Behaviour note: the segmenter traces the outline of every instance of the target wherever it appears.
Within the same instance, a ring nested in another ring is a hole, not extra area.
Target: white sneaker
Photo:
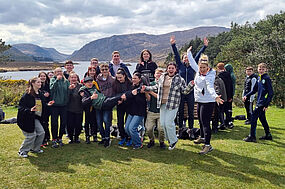
[[[175,147],[178,141],[178,139],[176,142],[168,146],[170,147],[167,149],[172,150],[175,148]]]
[[[32,150],[29,151],[32,153],[43,153],[44,151],[40,149],[41,150],[36,151]]]
[[[19,157],[26,158],[28,157],[28,152],[22,151],[24,152],[18,152]]]

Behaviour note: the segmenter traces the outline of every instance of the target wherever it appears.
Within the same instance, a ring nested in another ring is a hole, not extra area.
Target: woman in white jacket
[[[187,54],[191,67],[195,70],[196,74],[194,81],[195,84],[194,89],[194,94],[195,100],[198,104],[197,108],[197,112],[200,126],[200,137],[194,141],[196,144],[205,143],[201,152],[198,153],[205,154],[213,150],[212,146],[210,145],[211,135],[210,121],[214,106],[215,102],[222,104],[223,100],[216,93],[214,88],[214,84],[216,72],[209,67],[208,55],[202,55],[199,60],[199,63],[197,64],[192,55],[191,51],[192,47],[187,50]]]

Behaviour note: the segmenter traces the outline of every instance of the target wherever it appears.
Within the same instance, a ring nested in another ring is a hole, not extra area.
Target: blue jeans
[[[110,129],[112,122],[112,110],[100,110],[96,109],[96,114],[97,124],[99,128],[100,134],[102,138],[102,140],[105,139],[110,139]],[[103,121],[105,125],[105,130],[103,126],[103,125]]]
[[[178,141],[178,139],[176,135],[176,126],[174,122],[174,120],[176,116],[178,109],[178,108],[171,110],[166,109],[166,104],[162,104],[160,108],[160,122],[161,126],[164,130],[166,140],[168,140],[170,145]]]
[[[144,118],[144,116],[128,115],[125,126],[125,130],[127,134],[131,137],[133,144],[133,145],[138,147],[142,145],[141,139],[138,131],[138,127]]]

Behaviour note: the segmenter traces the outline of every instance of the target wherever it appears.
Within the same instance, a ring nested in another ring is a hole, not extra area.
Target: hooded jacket
[[[230,74],[232,82],[233,88],[232,86],[233,90],[233,97],[235,95],[235,91],[236,81],[236,77],[233,71],[233,68],[231,64],[226,64],[225,66],[226,72],[227,70]]]
[[[70,84],[68,80],[64,78],[60,79],[62,80],[57,80],[57,78],[55,75],[50,81],[50,99],[55,101],[53,105],[54,106],[66,106],[68,101],[69,88],[68,90],[68,88]]]
[[[133,78],[132,77],[130,73],[128,68],[124,63],[120,62],[119,64],[119,68],[120,67],[124,69],[126,73],[129,78]],[[114,64],[111,60],[109,64],[109,69],[112,76],[115,77],[115,73],[113,68],[113,64]]]
[[[103,93],[98,92],[98,91],[94,85],[93,84],[92,88],[88,88],[84,86],[82,86],[79,90],[79,95],[82,92],[84,92],[84,94],[82,98],[82,104],[84,109],[86,109],[92,106],[96,109],[98,109],[100,110],[104,101],[106,98]],[[91,97],[93,93],[99,94],[97,99],[91,99]]]

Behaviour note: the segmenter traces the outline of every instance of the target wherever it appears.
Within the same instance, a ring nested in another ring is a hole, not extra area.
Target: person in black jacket
[[[143,147],[142,142],[138,129],[139,125],[143,122],[144,118],[146,115],[146,105],[147,105],[146,101],[146,97],[144,93],[139,93],[141,92],[137,89],[140,85],[141,81],[141,74],[137,72],[136,71],[133,75],[132,80],[133,84],[132,87],[133,91],[129,92],[126,93],[126,97],[128,104],[128,110],[127,108],[128,115],[125,126],[125,130],[127,134],[131,137],[132,142],[128,142],[133,144],[133,149],[139,149]]]
[[[155,80],[154,73],[155,75],[155,71],[158,67],[156,63],[152,61],[152,55],[150,51],[146,49],[144,49],[141,53],[140,58],[140,62],[136,67],[136,71],[134,72],[139,72],[143,77],[144,75],[145,83],[145,84],[149,85],[149,83],[154,81]]]
[[[40,72],[38,76],[40,79],[42,84],[40,90],[39,88],[40,93],[42,93],[44,95],[45,99],[46,102],[50,101],[50,89],[49,87],[50,83],[50,79],[47,74],[47,73],[44,72]],[[46,109],[45,114],[42,115],[43,118],[42,125],[45,131],[45,137],[42,145],[45,146],[46,146],[49,144],[47,143],[50,139],[49,123],[50,111],[49,107],[47,107],[47,111]]]
[[[218,128],[223,130],[227,128],[226,127],[231,129],[235,126],[232,124],[232,120],[231,115],[232,115],[231,111],[231,103],[233,99],[233,86],[231,77],[230,73],[225,70],[224,65],[225,67],[224,63],[221,62],[217,64],[217,67],[218,77],[222,79],[225,85],[227,98],[227,101],[224,102],[224,109],[226,116],[225,121],[225,125],[222,125]]]
[[[29,80],[29,87],[21,98],[18,106],[17,123],[24,134],[25,138],[20,148],[18,153],[20,157],[24,157],[24,158],[28,157],[28,152],[31,151],[35,153],[41,153],[43,152],[40,147],[44,139],[45,133],[41,123],[42,119],[42,116],[46,110],[46,105],[53,105],[53,101],[51,101],[47,104],[46,103],[43,95],[39,91],[41,85],[41,81],[37,76]]]

